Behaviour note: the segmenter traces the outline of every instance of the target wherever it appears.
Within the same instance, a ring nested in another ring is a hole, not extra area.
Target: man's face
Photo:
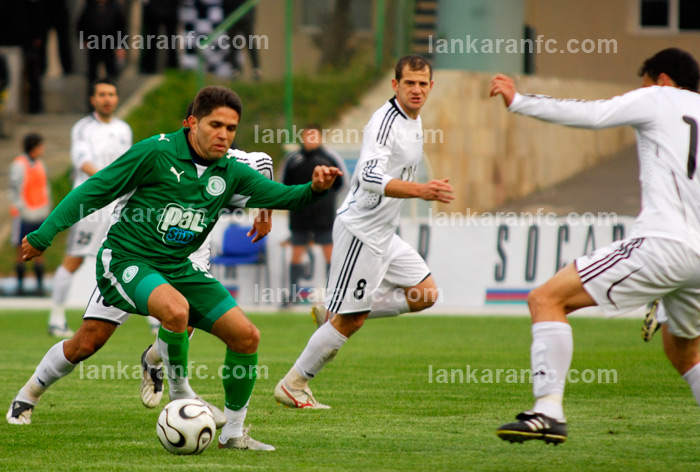
[[[41,158],[43,155],[45,151],[45,145],[44,143],[40,143],[40,144],[36,146],[31,150],[29,154],[31,158],[36,159]]]
[[[91,103],[95,111],[98,115],[108,117],[112,116],[115,111],[119,101],[116,87],[108,84],[99,84],[96,86],[95,93],[90,98]]]
[[[303,148],[307,151],[312,151],[316,149],[321,146],[321,134],[319,130],[311,128],[304,130],[301,135]]]
[[[235,137],[236,132],[239,121],[239,116],[237,112],[231,108],[222,106],[214,109],[209,115],[205,116],[198,120],[195,116],[188,117],[188,122],[195,141],[193,145],[198,154],[203,158],[215,160],[223,157],[231,146]]]
[[[412,118],[416,118],[427,99],[428,95],[432,89],[433,83],[430,79],[430,69],[426,66],[423,70],[413,71],[406,65],[403,69],[401,80],[392,79],[392,85],[401,106]]]

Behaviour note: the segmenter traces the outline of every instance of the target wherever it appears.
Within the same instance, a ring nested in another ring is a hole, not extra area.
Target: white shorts
[[[109,221],[90,221],[86,218],[81,220],[70,228],[66,253],[71,256],[77,257],[96,256],[107,233],[111,224]]]
[[[113,324],[119,326],[125,322],[129,318],[130,314],[120,309],[110,305],[105,301],[96,285],[89,300],[87,307],[83,316],[84,321],[89,319],[96,320],[105,321]]]
[[[662,299],[668,320],[667,324],[671,333],[677,336],[691,339],[700,336],[700,258],[689,246],[676,241],[652,237],[621,240],[577,259],[575,265],[585,290],[605,312],[608,316],[615,316],[630,311],[658,298]]]
[[[342,222],[336,219],[333,229],[333,248],[325,305],[330,312],[337,314],[353,314],[369,312],[372,300],[392,287],[414,287],[430,276],[430,270],[421,256],[409,245],[398,236],[394,235],[384,255],[380,256],[373,252],[349,231]]]

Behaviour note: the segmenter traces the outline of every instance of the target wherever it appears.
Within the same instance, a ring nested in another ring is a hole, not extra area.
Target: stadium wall
[[[429,157],[435,178],[449,177],[455,188],[455,201],[448,205],[439,204],[439,210],[452,212],[483,211],[557,183],[605,159],[634,144],[634,133],[629,127],[596,131],[575,129],[546,123],[507,112],[501,99],[488,98],[489,82],[493,74],[445,70],[436,70],[434,76],[435,86],[426,105],[421,114],[425,131],[425,152]],[[620,85],[589,81],[529,76],[516,76],[516,86],[519,91],[544,94],[565,98],[602,99],[623,93],[630,89]]]
[[[429,311],[435,313],[527,314],[526,298],[530,290],[543,283],[559,269],[580,256],[629,235],[635,218],[615,215],[581,215],[577,218],[559,218],[546,214],[525,218],[509,214],[462,218],[448,213],[432,212],[425,218],[402,218],[400,226],[400,235],[425,258],[440,289],[439,302]],[[275,211],[273,218],[273,231],[264,239],[267,246],[269,280],[253,266],[242,266],[227,274],[223,267],[214,267],[211,271],[246,309],[254,311],[278,311],[282,299],[281,290],[288,287],[288,270],[291,252],[287,212]],[[321,300],[326,281],[325,262],[320,248],[314,245],[305,256],[304,262],[308,267],[300,281],[298,307],[308,309],[311,302]],[[77,273],[69,298],[69,305],[77,309],[85,306],[94,288],[95,261],[92,257]],[[220,222],[214,229],[212,252],[216,255],[228,223]],[[249,227],[253,219],[248,215],[234,218],[237,224]]]

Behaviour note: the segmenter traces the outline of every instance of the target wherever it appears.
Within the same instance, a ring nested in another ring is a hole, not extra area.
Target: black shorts
[[[300,231],[292,230],[291,240],[292,246],[303,246],[307,245],[312,241],[318,245],[325,245],[332,244],[332,230],[314,231],[316,230],[306,230]]]
[[[14,218],[12,224],[12,244],[16,246],[21,246],[21,242],[26,235],[38,229],[44,221],[35,222],[31,222],[23,220],[19,218]]]

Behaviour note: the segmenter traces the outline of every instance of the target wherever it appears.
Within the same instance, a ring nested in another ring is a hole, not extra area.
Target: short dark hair
[[[185,120],[186,120],[192,115],[194,104],[194,100],[192,101],[190,101],[187,107],[186,112],[184,119]]]
[[[675,82],[678,87],[697,92],[700,79],[700,73],[698,64],[694,57],[686,51],[676,48],[668,48],[657,53],[653,56],[645,60],[638,73],[640,77],[647,75],[653,80],[656,81],[661,73],[665,73]]]
[[[107,77],[102,77],[104,78],[99,78],[92,82],[90,86],[90,96],[94,96],[96,92],[97,88],[98,85],[103,84],[114,86],[118,96],[118,89],[116,83],[111,78]]]
[[[25,136],[23,140],[23,145],[24,151],[27,155],[36,147],[43,143],[44,139],[40,134],[36,133],[30,133]]]
[[[317,123],[309,123],[305,126],[304,130],[315,130],[321,132],[322,130],[321,126]]]
[[[218,86],[208,86],[201,89],[195,98],[193,106],[192,113],[198,120],[212,113],[213,110],[219,107],[227,107],[236,111],[241,118],[242,116],[242,103],[239,96],[234,92],[226,87]]]
[[[430,80],[432,80],[433,74],[432,66],[426,58],[416,54],[412,54],[400,58],[395,67],[395,80],[400,81],[402,77],[404,67],[408,66],[409,70],[414,71],[420,71],[428,67],[430,74]]]

